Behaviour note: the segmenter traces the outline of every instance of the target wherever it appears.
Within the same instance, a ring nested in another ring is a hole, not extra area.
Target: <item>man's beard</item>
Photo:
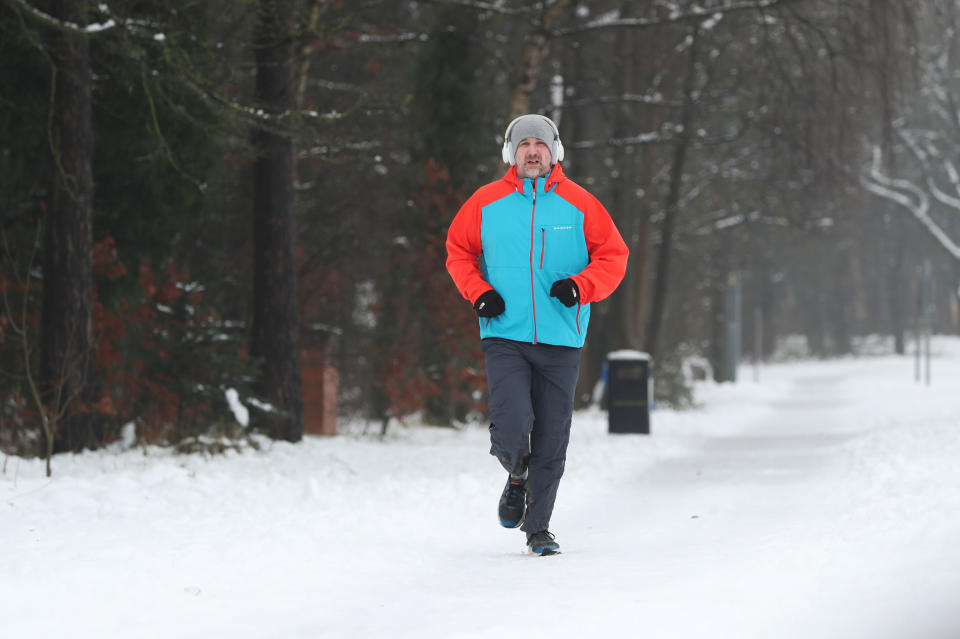
[[[535,169],[528,168],[525,162],[521,169],[523,176],[527,178],[542,177],[546,176],[550,172],[550,168],[549,164],[540,163]]]

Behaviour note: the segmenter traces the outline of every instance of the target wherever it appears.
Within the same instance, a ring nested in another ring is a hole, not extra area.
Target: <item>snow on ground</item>
[[[764,366],[758,383],[745,368],[738,384],[704,384],[696,390],[700,408],[681,412],[658,410],[653,415],[653,435],[609,435],[601,411],[578,412],[553,525],[564,554],[546,558],[525,555],[521,532],[499,528],[494,510],[505,477],[487,450],[486,429],[479,425],[457,430],[395,426],[385,440],[352,433],[212,457],[176,455],[164,450],[112,450],[56,457],[52,479],[46,479],[41,461],[4,458],[0,480],[0,619],[5,637],[334,637],[501,638],[505,636],[683,638],[954,639],[960,631],[960,339],[936,340],[932,385],[915,384],[911,358],[888,356]]]

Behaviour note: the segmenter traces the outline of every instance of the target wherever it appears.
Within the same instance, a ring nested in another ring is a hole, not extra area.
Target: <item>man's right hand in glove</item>
[[[505,311],[505,304],[503,299],[496,291],[491,289],[480,296],[473,305],[479,317],[491,318],[499,315]]]

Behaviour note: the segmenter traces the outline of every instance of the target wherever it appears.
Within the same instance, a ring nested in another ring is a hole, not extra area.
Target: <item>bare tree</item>
[[[31,331],[29,318],[34,276],[34,264],[40,250],[42,225],[38,223],[37,230],[23,273],[19,273],[6,233],[0,228],[0,243],[2,247],[2,258],[7,272],[14,276],[2,287],[0,314],[4,316],[4,331],[9,330],[23,364],[20,371],[0,369],[0,375],[13,380],[16,385],[26,390],[26,399],[32,406],[39,420],[43,447],[41,452],[46,464],[46,474],[49,478],[52,473],[51,462],[55,442],[65,419],[73,413],[73,402],[79,398],[84,386],[71,383],[70,372],[83,369],[83,362],[64,359],[56,376],[54,385],[44,390],[34,363],[36,358],[35,351],[39,341],[35,331]],[[13,300],[14,293],[19,293],[19,299]]]
[[[960,261],[960,171],[956,159],[960,150],[960,85],[955,72],[960,56],[960,47],[956,43],[960,7],[953,0],[934,0],[922,5],[917,11],[917,31],[903,28],[888,37],[898,39],[899,47],[914,47],[919,90],[914,95],[901,98],[902,107],[899,117],[892,117],[880,138],[869,142],[870,159],[861,180],[865,189],[909,212],[944,251],[956,261]]]
[[[553,31],[553,27],[569,4],[569,0],[558,0],[552,3],[544,3],[542,11],[534,20],[534,25],[525,40],[520,56],[520,63],[509,103],[509,120],[531,111],[531,96],[538,86],[538,81],[541,77],[545,53]]]
[[[92,322],[93,289],[92,278],[92,226],[94,191],[92,160],[94,143],[91,116],[91,77],[88,35],[71,29],[54,27],[50,29],[49,48],[53,70],[50,128],[50,148],[54,164],[52,198],[48,209],[43,265],[41,392],[52,413],[58,414],[65,410],[66,399],[82,398],[86,406],[74,406],[64,420],[60,433],[46,432],[56,440],[47,446],[55,450],[77,450],[98,445],[103,439],[94,417],[87,409],[97,396],[93,370],[95,346]],[[51,7],[52,16],[64,23],[85,24],[89,3],[85,0],[57,0]]]
[[[698,92],[697,70],[698,32],[695,26],[690,35],[688,52],[688,63],[684,79],[678,138],[674,144],[673,154],[670,171],[668,191],[664,207],[664,219],[661,230],[661,242],[657,260],[656,271],[650,317],[646,338],[646,351],[656,358],[659,344],[660,330],[666,313],[670,276],[670,268],[673,234],[679,212],[679,206],[683,187],[682,183],[686,166],[687,156],[692,139],[690,133],[695,116],[696,98]]]
[[[251,354],[262,360],[258,390],[277,411],[266,415],[267,427],[272,437],[299,442],[303,433],[296,267],[294,256],[294,160],[292,139],[283,129],[283,120],[289,117],[295,98],[293,40],[294,0],[261,0],[254,48],[257,62],[256,100],[268,119],[254,129],[253,140],[255,150],[253,207],[254,247],[253,328]]]

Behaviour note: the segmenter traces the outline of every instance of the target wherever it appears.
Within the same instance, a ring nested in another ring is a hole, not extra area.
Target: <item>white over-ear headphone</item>
[[[502,149],[502,158],[504,162],[511,165],[515,165],[516,146],[510,139],[511,132],[516,122],[526,116],[519,116],[509,123],[504,136],[504,143]],[[564,157],[564,151],[557,126],[551,119],[545,116],[539,115],[550,127],[553,132],[554,138],[551,145],[551,153],[553,164],[562,161]]]

